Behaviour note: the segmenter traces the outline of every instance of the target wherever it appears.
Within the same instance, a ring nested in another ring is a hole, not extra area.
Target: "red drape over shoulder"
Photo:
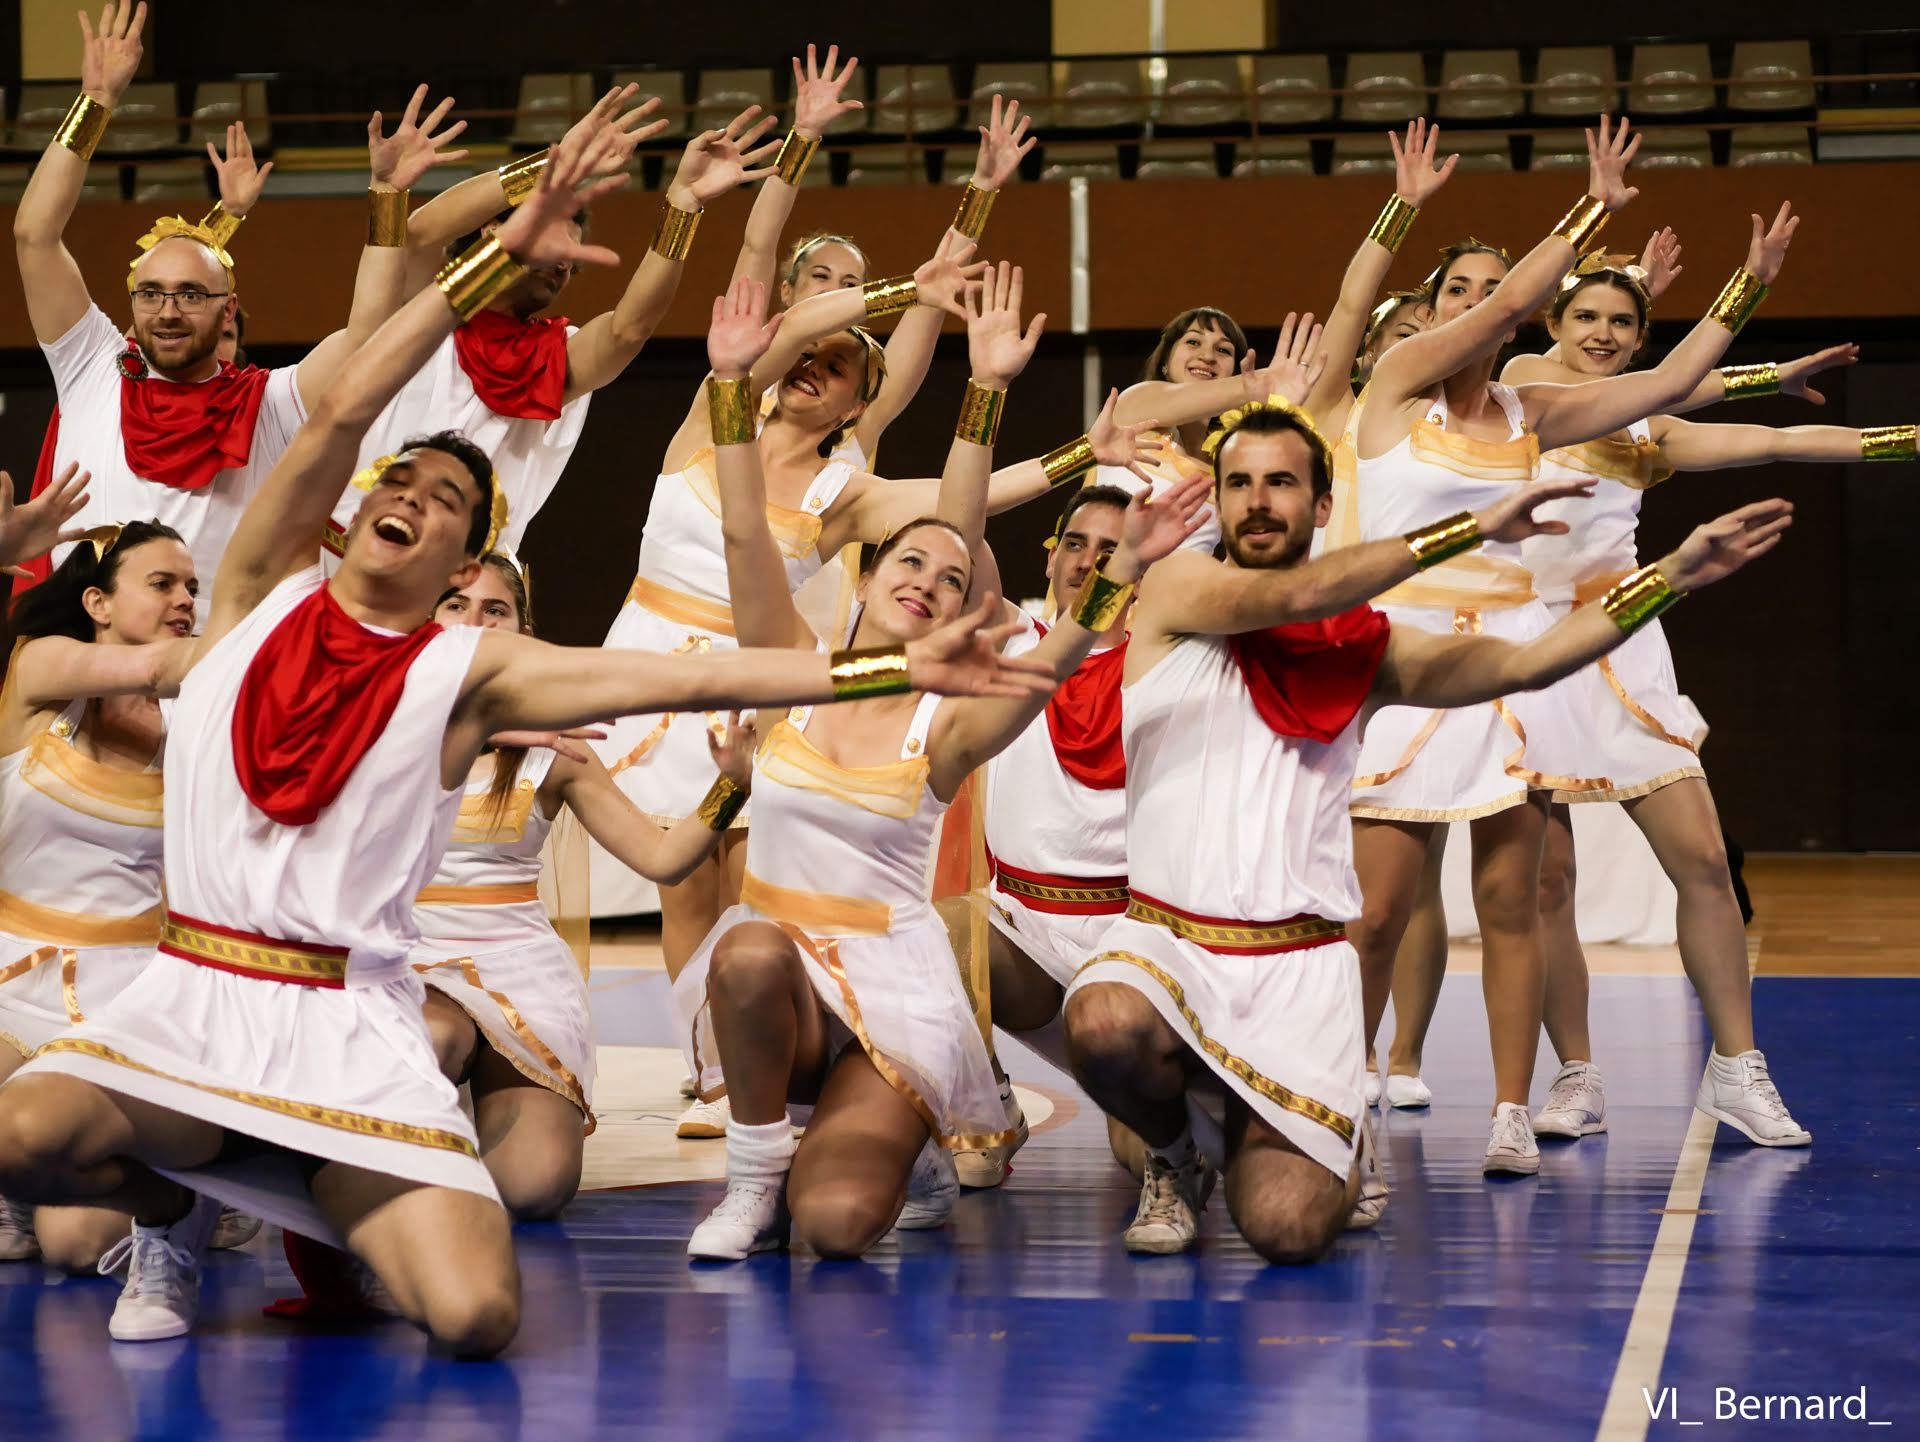
[[[496,415],[551,421],[559,417],[565,394],[568,334],[566,318],[523,320],[501,311],[481,310],[454,332],[457,359],[479,399]]]
[[[1229,637],[1230,650],[1247,683],[1255,709],[1275,734],[1321,742],[1331,742],[1350,724],[1369,693],[1390,634],[1388,618],[1367,605],[1319,621],[1284,625]]]

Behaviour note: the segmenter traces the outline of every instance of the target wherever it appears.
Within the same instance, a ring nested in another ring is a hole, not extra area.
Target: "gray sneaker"
[[[1525,1104],[1499,1103],[1492,1121],[1490,1137],[1483,1164],[1483,1174],[1533,1175],[1539,1171],[1540,1160],[1531,1116]]]
[[[41,1254],[33,1224],[33,1207],[0,1198],[0,1262],[33,1260]]]
[[[917,1158],[909,1179],[906,1201],[894,1227],[900,1230],[926,1230],[941,1227],[949,1220],[961,1189],[953,1154],[930,1137]]]
[[[1210,1188],[1212,1172],[1205,1160],[1197,1155],[1187,1166],[1173,1167],[1148,1149],[1140,1200],[1136,1216],[1124,1234],[1125,1250],[1135,1254],[1172,1255],[1191,1250],[1197,1241],[1198,1217]]]
[[[1606,1130],[1603,1078],[1599,1069],[1590,1062],[1575,1061],[1564,1064],[1553,1080],[1546,1103],[1534,1117],[1533,1130],[1537,1137],[1577,1138]]]
[[[1756,1049],[1731,1058],[1712,1053],[1695,1099],[1697,1109],[1737,1130],[1759,1145],[1778,1147],[1809,1146],[1812,1136],[1793,1119],[1772,1081],[1764,1055]]]

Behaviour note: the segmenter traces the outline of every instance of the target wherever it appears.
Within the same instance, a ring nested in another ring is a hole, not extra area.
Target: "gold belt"
[[[212,967],[262,979],[331,988],[344,987],[348,966],[348,948],[287,941],[237,929],[222,927],[176,913],[167,912],[158,949],[170,955]]]
[[[695,626],[713,633],[732,637],[736,634],[732,613],[729,607],[661,585],[642,576],[636,576],[626,598],[656,615],[679,624]]]
[[[416,895],[416,905],[510,905],[538,902],[538,881],[476,885],[428,885]]]
[[[160,938],[164,907],[158,904],[148,911],[129,917],[110,918],[40,906],[8,892],[0,892],[0,929],[19,937],[63,946],[152,945]]]
[[[810,932],[867,935],[883,935],[891,929],[892,907],[886,903],[820,892],[782,887],[761,879],[750,870],[745,873],[740,894],[740,901],[776,920],[786,922]]]

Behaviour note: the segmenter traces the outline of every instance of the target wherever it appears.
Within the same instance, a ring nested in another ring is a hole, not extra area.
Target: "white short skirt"
[[[234,1206],[323,1241],[339,1240],[314,1206],[301,1168],[287,1153],[341,1163],[420,1184],[455,1188],[499,1200],[454,1087],[440,1074],[422,1016],[424,986],[415,974],[372,988],[323,988],[253,978],[158,953],[120,996],[41,1048],[16,1076],[37,1072],[66,1074],[280,1148],[281,1152],[165,1174]]]
[[[584,1123],[590,1126],[595,1067],[595,1046],[587,984],[574,953],[550,926],[540,935],[520,935],[511,940],[448,939],[463,931],[481,930],[488,918],[473,916],[502,908],[425,906],[415,909],[424,935],[408,959],[427,987],[446,996],[471,1018],[491,1046],[527,1078],[567,1099],[581,1109]]]
[[[707,729],[723,727],[727,717],[721,712],[678,712],[628,716],[611,723],[605,740],[595,743],[595,749],[620,786],[640,810],[665,826],[695,812],[717,774],[706,740]],[[605,647],[685,656],[738,648],[734,637],[665,618],[630,600],[624,604],[604,642]],[[746,826],[747,812],[744,808],[732,825]]]
[[[109,1004],[143,972],[155,953],[152,945],[63,947],[0,932],[0,973],[31,962],[0,986],[0,1042],[9,1045],[24,1057]]]
[[[999,1145],[1011,1139],[991,1061],[962,982],[946,928],[936,916],[882,936],[810,937],[742,903],[724,911],[674,984],[673,993],[688,1066],[704,1093],[725,1084],[707,1005],[707,980],[714,947],[733,927],[763,920],[782,926],[797,942],[808,981],[833,1022],[834,1051],[857,1040],[880,1072],[920,1113],[943,1146],[957,1150]]]
[[[1680,780],[1704,777],[1697,750],[1703,727],[1698,713],[1679,693],[1671,653],[1658,619],[1642,626],[1617,649],[1564,683],[1579,687],[1581,712],[1589,721],[1593,750],[1581,767],[1602,783],[1599,788],[1556,792],[1556,802],[1626,801],[1650,793]],[[1555,618],[1570,613],[1571,606],[1555,606]]]
[[[1102,946],[1102,937],[1124,913],[1081,915],[1036,911],[1020,898],[1003,890],[996,879],[988,887],[989,923],[1028,955],[1053,981],[1065,988],[1081,968]]]
[[[1087,986],[1108,983],[1129,987],[1144,995],[1222,1084],[1243,1099],[1253,1112],[1314,1161],[1345,1179],[1353,1162],[1364,1101],[1363,1014],[1358,956],[1347,941],[1265,956],[1229,957],[1212,953],[1152,923],[1122,916],[1104,933],[1100,951],[1076,976],[1067,997]]]
[[[1358,818],[1432,822],[1471,820],[1520,805],[1532,790],[1577,792],[1596,789],[1597,777],[1583,769],[1595,752],[1591,729],[1580,712],[1585,691],[1575,677],[1546,688],[1476,705],[1443,710],[1406,706],[1383,706],[1368,719],[1363,735],[1350,810]],[[1517,642],[1531,640],[1550,628],[1553,618],[1544,604],[1535,599],[1521,606],[1490,610],[1381,606],[1392,624],[1439,633],[1483,634]]]

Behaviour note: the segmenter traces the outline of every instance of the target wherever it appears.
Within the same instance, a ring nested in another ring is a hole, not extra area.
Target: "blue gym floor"
[[[319,1336],[260,1316],[259,1305],[292,1289],[275,1241],[209,1263],[201,1331],[175,1344],[113,1345],[104,1332],[117,1284],[57,1277],[32,1264],[0,1266],[0,1436],[49,1439],[272,1438],[930,1438],[1590,1439],[1854,1434],[1864,1423],[1715,1420],[1715,1393],[1868,1394],[1867,1414],[1898,1438],[1919,1429],[1920,1111],[1911,1100],[1915,982],[1762,978],[1755,988],[1758,1028],[1786,1098],[1816,1137],[1811,1151],[1761,1151],[1723,1128],[1714,1141],[1672,1316],[1642,1299],[1705,1052],[1697,1007],[1679,977],[1595,976],[1594,1031],[1611,1103],[1609,1133],[1548,1150],[1539,1178],[1488,1184],[1479,1173],[1490,1081],[1477,976],[1451,978],[1426,1067],[1438,1101],[1429,1113],[1387,1113],[1381,1133],[1395,1192],[1379,1231],[1347,1237],[1321,1266],[1263,1267],[1211,1208],[1197,1256],[1133,1260],[1118,1243],[1136,1192],[1108,1157],[1098,1114],[1088,1105],[1036,1136],[1003,1190],[963,1195],[950,1230],[890,1239],[864,1264],[771,1254],[732,1268],[690,1269],[683,1240],[722,1190],[716,1181],[586,1194],[560,1223],[521,1230],[525,1325],[504,1362],[466,1365],[436,1357],[406,1325]],[[629,982],[604,994],[603,1041],[662,1043],[660,986]],[[1660,1419],[1637,1391],[1601,1426],[1637,1301],[1642,1313],[1625,1377],[1653,1382]],[[1065,1100],[1068,1084],[1015,1047],[1003,1048],[1015,1076]],[[1553,1068],[1543,1057],[1536,1104]]]

